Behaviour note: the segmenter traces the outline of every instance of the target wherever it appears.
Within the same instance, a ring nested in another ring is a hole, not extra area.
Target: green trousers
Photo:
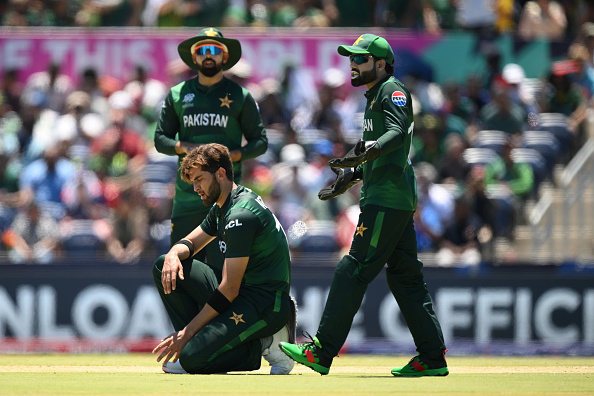
[[[238,296],[231,304],[229,308],[211,321],[195,335],[182,350],[179,360],[182,366],[188,373],[199,374],[208,374],[235,371],[248,371],[260,369],[262,346],[260,339],[274,334],[287,324],[290,316],[290,298],[288,294],[275,293],[255,288],[242,287]],[[185,280],[177,279],[177,289],[165,295],[161,281],[161,274],[164,262],[164,256],[160,256],[153,265],[153,278],[171,322],[176,331],[183,329],[202,309],[219,283],[212,269],[198,260],[183,260]]]
[[[349,254],[344,256],[336,267],[328,297],[317,334],[322,346],[322,353],[331,358],[337,355],[346,340],[354,317],[360,307],[365,293],[369,284],[387,264],[387,279],[388,285],[399,306],[403,316],[413,337],[418,352],[430,358],[440,358],[446,349],[440,325],[432,307],[432,302],[422,272],[422,263],[417,257],[417,244],[413,221],[413,212],[398,210],[366,204],[362,209]]]
[[[176,216],[171,218],[171,232],[170,239],[171,245],[183,238],[200,225],[207,215],[208,211],[201,210],[191,214],[185,214],[182,216]],[[208,264],[215,272],[220,281],[222,274],[222,270],[224,259],[219,247],[219,240],[217,237],[203,249],[194,255],[194,259],[195,259]]]

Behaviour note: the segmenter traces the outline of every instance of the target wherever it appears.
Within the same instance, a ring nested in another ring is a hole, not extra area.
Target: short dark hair
[[[392,75],[394,74],[395,69],[393,64],[389,64],[386,62],[385,70],[387,74]]]
[[[385,70],[387,74],[392,75],[393,75],[395,70],[394,69],[393,63],[391,64],[388,63],[386,59],[377,57],[374,56],[374,63],[375,61],[384,60],[386,63]]]
[[[218,169],[223,168],[229,181],[233,181],[233,167],[228,148],[223,145],[216,143],[212,143],[202,145],[190,151],[183,160],[180,169],[181,179],[188,183],[192,183],[189,174],[191,170],[199,167],[202,170],[214,174]]]

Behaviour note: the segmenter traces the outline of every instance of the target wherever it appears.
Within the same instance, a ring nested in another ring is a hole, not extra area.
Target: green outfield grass
[[[343,355],[335,359],[330,375],[322,376],[302,366],[296,366],[290,376],[268,376],[269,367],[264,360],[260,371],[222,375],[179,375],[163,374],[154,356],[149,354],[84,354],[76,355],[0,355],[0,391],[1,395],[177,395],[181,394],[212,395],[334,395],[423,394],[454,395],[467,394],[486,395],[594,395],[594,357],[449,357],[450,373],[449,377],[406,379],[393,377],[390,373],[391,368],[406,364],[410,356]]]

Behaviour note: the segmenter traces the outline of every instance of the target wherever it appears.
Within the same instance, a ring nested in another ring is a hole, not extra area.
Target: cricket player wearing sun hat
[[[337,53],[350,58],[351,82],[353,86],[365,85],[368,90],[365,94],[367,101],[364,117],[362,139],[343,157],[330,160],[329,164],[337,175],[335,182],[319,192],[319,199],[326,200],[338,196],[357,183],[362,182],[360,201],[361,212],[349,253],[343,257],[337,265],[317,334],[307,344],[280,343],[282,349],[289,357],[323,375],[328,374],[333,360],[345,342],[355,315],[361,304],[368,285],[387,264],[387,281],[412,335],[419,354],[411,359],[407,365],[393,369],[391,373],[398,377],[444,376],[449,373],[444,355],[446,350],[440,325],[432,307],[431,298],[424,280],[421,261],[417,258],[417,245],[413,219],[417,201],[416,180],[409,158],[414,125],[411,95],[406,87],[393,76],[394,51],[384,38],[371,34],[363,34],[351,46],[339,45]]]
[[[233,163],[233,170],[236,183],[240,181],[242,172],[242,161],[257,157],[266,151],[268,142],[257,104],[249,91],[224,76],[222,71],[230,69],[238,62],[242,54],[241,44],[238,40],[225,37],[218,28],[208,27],[199,31],[197,35],[181,42],[178,46],[178,53],[185,64],[198,72],[196,77],[178,84],[171,89],[164,102],[155,132],[155,149],[164,154],[178,156],[178,169],[185,155],[194,148],[207,143],[221,143],[229,149]],[[210,208],[205,206],[200,198],[193,190],[192,185],[184,182],[178,172],[176,181],[171,220],[171,245],[197,228],[205,218]],[[197,254],[197,259],[207,262],[220,277],[223,261],[218,239]],[[243,137],[248,143],[242,146]]]

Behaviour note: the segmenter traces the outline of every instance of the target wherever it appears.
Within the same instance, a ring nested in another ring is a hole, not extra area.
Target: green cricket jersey
[[[290,277],[290,256],[288,244],[285,233],[276,217],[266,206],[261,197],[246,187],[238,186],[229,195],[224,205],[220,209],[216,204],[212,207],[208,215],[201,225],[202,230],[212,236],[218,236],[220,249],[225,258],[250,257],[241,286],[254,286],[268,291],[289,293]]]
[[[197,77],[174,86],[165,99],[155,133],[155,146],[157,151],[169,155],[176,155],[175,146],[178,140],[195,143],[219,143],[225,145],[231,151],[240,149],[242,155],[242,161],[257,157],[265,152],[268,144],[266,134],[256,102],[248,91],[236,83],[226,78],[211,86],[204,86],[199,83]],[[199,196],[194,192],[191,184],[182,181],[178,171],[172,217],[197,212],[207,212],[210,208],[203,205]],[[241,161],[233,164],[234,178],[237,183],[241,177]],[[242,137],[248,142],[242,147]],[[179,156],[178,167],[181,163],[183,156]]]
[[[360,202],[361,207],[367,204],[376,205],[401,210],[412,211],[416,209],[417,200],[416,181],[413,169],[410,163],[409,156],[414,125],[412,103],[410,94],[406,87],[396,78],[390,76],[376,84],[369,90],[365,94],[367,102],[363,125],[363,140],[377,140],[377,146],[381,151],[381,155],[373,161],[361,165],[362,169],[363,179]]]

